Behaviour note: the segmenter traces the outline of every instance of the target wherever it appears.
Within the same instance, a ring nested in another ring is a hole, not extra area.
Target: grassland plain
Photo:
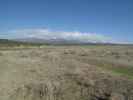
[[[37,46],[29,45],[25,47],[24,44],[23,46],[5,47],[0,47],[0,100],[133,100],[133,46],[110,46],[112,45],[100,46],[97,45],[93,46],[45,46],[41,45]]]

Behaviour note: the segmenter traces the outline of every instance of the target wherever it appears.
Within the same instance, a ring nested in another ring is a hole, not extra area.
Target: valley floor
[[[5,48],[0,49],[0,100],[133,100],[133,46],[41,46],[39,47],[35,47],[25,48],[22,47],[18,48]]]

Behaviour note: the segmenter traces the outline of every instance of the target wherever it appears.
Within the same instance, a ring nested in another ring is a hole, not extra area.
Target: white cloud
[[[48,39],[59,39],[74,40],[84,42],[110,42],[110,38],[105,36],[101,34],[86,32],[79,32],[75,31],[71,32],[55,31],[54,31],[47,29],[39,28],[41,29],[22,29],[9,31],[8,33],[12,34],[13,37],[18,38],[33,38]]]

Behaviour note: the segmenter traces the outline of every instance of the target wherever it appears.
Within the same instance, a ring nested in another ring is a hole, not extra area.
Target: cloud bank
[[[86,32],[81,32],[75,31],[71,32],[61,31],[54,31],[47,29],[40,28],[38,29],[26,29],[12,30],[8,32],[8,33],[12,34],[12,37],[19,38],[35,38],[48,40],[51,39],[60,39],[69,40],[73,40],[81,42],[110,42],[110,38],[101,34]]]

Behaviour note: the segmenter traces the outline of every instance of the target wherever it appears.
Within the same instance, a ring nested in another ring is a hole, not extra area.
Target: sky
[[[133,0],[0,0],[0,38],[23,38],[27,37],[48,38],[63,38],[76,39],[90,41],[105,41],[112,42],[129,43],[133,43]]]

